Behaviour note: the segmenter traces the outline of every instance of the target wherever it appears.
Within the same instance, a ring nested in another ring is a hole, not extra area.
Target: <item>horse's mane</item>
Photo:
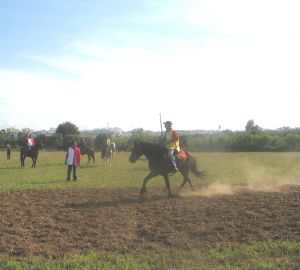
[[[166,150],[167,149],[163,146],[162,145],[148,142],[140,142],[140,144],[142,147],[146,155],[147,154],[148,154],[152,156],[161,156]]]

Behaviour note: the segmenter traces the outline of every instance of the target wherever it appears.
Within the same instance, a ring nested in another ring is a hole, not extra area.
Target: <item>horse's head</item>
[[[135,162],[144,154],[142,149],[141,144],[140,142],[135,141],[134,143],[134,147],[129,158],[129,161],[133,163]]]
[[[43,142],[41,141],[37,143],[38,147],[41,149],[43,149]]]
[[[38,149],[43,149],[43,142],[42,138],[38,137],[37,137],[35,141],[35,147]]]

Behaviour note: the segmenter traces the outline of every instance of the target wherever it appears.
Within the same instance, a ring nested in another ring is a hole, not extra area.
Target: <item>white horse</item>
[[[101,153],[101,157],[104,161],[105,165],[107,165],[111,167],[112,166],[111,164],[113,157],[113,153],[116,151],[116,147],[114,142],[112,142],[112,143],[108,145],[103,149]]]

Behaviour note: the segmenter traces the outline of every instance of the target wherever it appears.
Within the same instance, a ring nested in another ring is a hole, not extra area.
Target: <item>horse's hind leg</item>
[[[169,179],[168,175],[163,175],[165,182],[166,186],[168,190],[169,197],[171,197],[171,191],[170,186]]]
[[[179,188],[179,193],[181,190],[187,182],[188,182],[192,191],[196,191],[195,190],[193,186],[190,178],[186,176],[185,176],[182,183]]]
[[[184,178],[182,183],[179,188],[180,191],[184,186],[186,184],[187,180],[188,179]]]
[[[186,182],[188,182],[190,187],[192,191],[196,191],[195,190],[193,186],[190,178],[188,176],[186,179]]]
[[[187,178],[187,180],[189,184],[192,191],[196,191],[195,190],[193,186],[190,178]]]

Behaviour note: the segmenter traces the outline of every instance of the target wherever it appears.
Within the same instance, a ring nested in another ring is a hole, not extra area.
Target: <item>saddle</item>
[[[80,150],[81,154],[82,155],[83,155],[87,154],[88,150],[88,147],[84,145],[80,144],[82,145],[79,145]]]
[[[187,159],[188,157],[188,153],[183,150],[180,150],[177,154],[177,158],[180,159]]]
[[[188,159],[188,152],[185,152],[185,151],[181,149],[179,152],[175,150],[174,153],[176,164],[178,168],[180,167],[179,160],[184,160]],[[171,163],[171,161],[170,161],[168,155],[167,150],[167,148],[165,152],[164,150],[163,156],[165,160],[170,162]]]

